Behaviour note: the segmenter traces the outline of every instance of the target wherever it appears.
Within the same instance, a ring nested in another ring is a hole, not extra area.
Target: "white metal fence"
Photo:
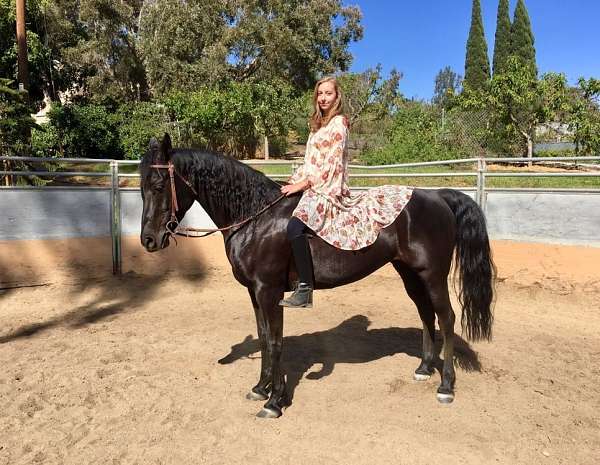
[[[489,163],[526,163],[531,162],[536,165],[546,163],[562,163],[565,168],[571,168],[584,162],[600,162],[600,156],[588,157],[540,157],[531,159],[525,158],[473,158],[378,166],[370,166],[350,165],[351,170],[359,169],[365,173],[351,173],[349,178],[438,178],[471,177],[476,179],[475,187],[460,189],[472,193],[477,203],[486,211],[488,194],[493,192],[520,193],[557,193],[585,195],[590,194],[600,197],[600,189],[522,188],[492,188],[486,186],[486,179],[494,177],[519,177],[523,178],[546,177],[600,177],[600,165],[585,165],[592,169],[585,172],[564,170],[559,172],[536,171],[523,173],[505,172],[494,172],[489,170]],[[120,187],[120,179],[140,177],[138,173],[123,173],[119,168],[125,165],[137,165],[140,161],[129,161],[98,159],[60,159],[25,157],[0,157],[0,162],[24,162],[31,164],[49,162],[68,163],[72,165],[83,164],[107,165],[109,170],[100,172],[76,171],[64,171],[0,170],[0,176],[35,176],[43,178],[71,177],[75,176],[88,177],[105,177],[110,179],[110,185],[102,188],[110,191],[110,233],[112,240],[113,273],[120,274],[122,259],[121,245],[122,227],[121,192],[135,190],[139,188]],[[407,168],[438,166],[442,168],[456,165],[476,166],[474,170],[423,172],[401,172]],[[269,165],[279,165],[290,166],[286,174],[268,175],[275,179],[286,179],[299,162],[289,161],[252,161],[252,166]],[[374,173],[367,172],[381,169],[396,170],[398,172]],[[40,189],[52,189],[50,186]],[[26,190],[34,188],[22,187]],[[69,189],[67,186],[60,189]]]

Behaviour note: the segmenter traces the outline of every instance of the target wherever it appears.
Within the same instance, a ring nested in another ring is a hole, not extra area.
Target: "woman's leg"
[[[313,268],[310,247],[306,233],[308,228],[305,224],[296,217],[292,217],[288,223],[287,232],[288,240],[290,241],[299,278],[299,285],[290,297],[281,301],[280,305],[288,307],[312,307],[312,292],[314,287],[313,276]]]

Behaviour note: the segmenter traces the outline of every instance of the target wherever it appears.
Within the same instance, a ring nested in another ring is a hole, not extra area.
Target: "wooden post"
[[[18,56],[18,85],[20,91],[22,86],[24,90],[29,90],[28,71],[28,59],[27,52],[26,25],[25,13],[26,15],[25,0],[16,0],[16,24],[17,34]]]
[[[269,160],[269,148],[268,137],[266,136],[264,136],[264,158],[265,160]]]

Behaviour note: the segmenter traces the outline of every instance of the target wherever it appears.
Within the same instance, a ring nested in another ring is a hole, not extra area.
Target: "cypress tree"
[[[530,19],[523,0],[518,0],[511,29],[511,54],[517,56],[526,64],[531,65],[537,74],[536,54],[534,46],[534,38],[531,27]]]
[[[486,85],[490,78],[490,68],[487,45],[484,32],[481,10],[480,0],[473,0],[471,23],[466,52],[465,69],[464,87],[472,90],[481,89]]]
[[[501,73],[508,57],[511,52],[511,24],[509,10],[509,0],[500,0],[498,7],[494,49],[493,64],[493,71],[494,75]]]

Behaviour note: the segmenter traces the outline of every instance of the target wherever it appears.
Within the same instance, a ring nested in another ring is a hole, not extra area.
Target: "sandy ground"
[[[124,276],[112,278],[109,240],[0,242],[0,415],[0,464],[101,464],[333,464],[600,464],[600,249],[500,242],[493,243],[499,278],[493,343],[468,344],[458,336],[456,401],[450,406],[438,404],[435,397],[439,374],[423,384],[411,381],[420,353],[421,330],[417,313],[392,268],[385,268],[361,282],[317,294],[314,310],[286,312],[284,355],[293,404],[278,421],[255,418],[261,404],[243,398],[260,373],[254,320],[246,291],[234,281],[224,256],[220,238],[184,242],[155,256],[143,252],[134,237],[124,242]]]

